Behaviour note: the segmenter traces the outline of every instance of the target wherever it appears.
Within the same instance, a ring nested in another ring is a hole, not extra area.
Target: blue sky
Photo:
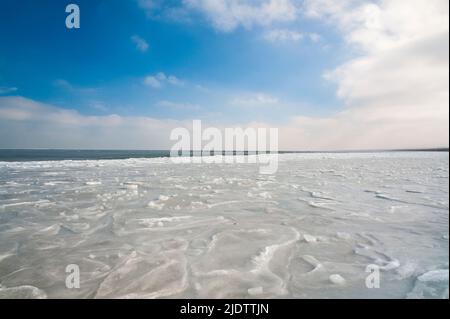
[[[264,120],[276,118],[281,120],[300,111],[313,115],[318,114],[322,115],[342,105],[335,97],[335,87],[322,78],[324,70],[334,68],[347,52],[340,52],[341,41],[338,36],[314,21],[304,21],[289,23],[291,27],[302,32],[320,33],[323,38],[316,42],[307,39],[291,42],[272,43],[264,38],[264,28],[238,28],[232,32],[219,32],[199,17],[192,17],[193,21],[177,21],[160,18],[150,18],[137,1],[101,0],[77,1],[81,12],[81,28],[69,30],[65,27],[65,6],[69,1],[3,1],[0,32],[1,42],[1,86],[15,86],[20,94],[39,101],[75,109],[86,114],[99,114],[111,112],[123,115],[142,115],[180,119],[193,115],[202,116],[219,113],[225,121],[239,116],[246,120],[257,118]],[[254,94],[263,94],[279,100],[285,105],[282,112],[278,108],[268,107],[258,111],[229,107],[229,102],[241,96],[250,98]],[[143,82],[144,77],[160,73],[173,76],[182,81],[182,85],[169,85],[156,89],[146,86]],[[186,109],[163,107],[158,106],[162,100],[186,105]],[[147,51],[138,50],[132,36],[140,38],[148,44]]]
[[[388,40],[380,37],[392,32],[400,39],[413,43],[441,32],[448,32],[448,28],[430,23],[430,32],[417,40],[401,28],[397,30],[387,23],[370,30],[374,12],[390,14],[392,10],[401,10],[387,1],[369,1],[347,0],[338,5],[326,0],[309,1],[283,0],[232,1],[202,0],[161,1],[155,0],[78,0],[68,1],[2,0],[0,15],[0,97],[5,108],[15,103],[14,97],[55,109],[69,110],[80,116],[133,118],[142,117],[165,121],[183,121],[196,118],[223,125],[257,122],[273,126],[299,126],[314,118],[314,131],[321,130],[322,121],[339,121],[350,109],[352,122],[358,109],[365,110],[371,105],[368,92],[362,99],[352,92],[366,92],[355,84],[352,75],[359,72],[351,68],[360,58],[370,61],[398,48],[387,46]],[[70,3],[78,3],[81,13],[81,28],[68,30],[65,26],[65,6]],[[381,85],[380,107],[388,107],[391,100],[383,100],[388,94],[383,78],[367,83],[367,87]],[[434,134],[423,145],[448,144],[448,140],[434,141]],[[357,37],[364,31],[376,49],[367,47],[365,40]],[[335,147],[352,148],[357,146],[336,143],[319,147]],[[400,95],[412,89],[412,84],[406,83]],[[379,147],[378,143],[359,143],[364,147]],[[435,74],[431,81],[440,81],[445,74]],[[444,108],[433,113],[437,118],[449,108]],[[57,146],[80,147],[62,141]],[[442,1],[433,0],[437,6],[449,6]],[[447,89],[439,103],[449,98]],[[427,98],[436,92],[423,92]],[[327,126],[330,136],[335,128]],[[433,52],[426,51],[424,60]],[[375,64],[368,72],[377,71]],[[448,21],[448,13],[440,19]],[[448,122],[440,123],[444,130]],[[448,51],[448,40],[443,48]],[[423,29],[428,24],[416,26]],[[405,145],[402,139],[397,145]],[[362,16],[354,18],[360,11]],[[405,108],[398,111],[408,113]],[[37,142],[37,146],[48,145]]]

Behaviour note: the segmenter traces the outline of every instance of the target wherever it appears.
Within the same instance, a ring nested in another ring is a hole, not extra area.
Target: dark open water
[[[41,150],[8,150],[0,150],[0,161],[47,161],[70,160],[86,160],[109,159],[147,158],[163,157],[167,157],[171,154],[169,151],[147,150],[132,150],[134,151],[126,150],[47,150],[49,149]]]

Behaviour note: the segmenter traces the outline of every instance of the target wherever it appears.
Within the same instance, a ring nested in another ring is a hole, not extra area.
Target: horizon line
[[[400,148],[372,149],[344,149],[322,150],[279,150],[272,153],[323,153],[368,152],[396,152],[419,151],[442,151],[440,152],[450,151],[450,147],[431,147],[429,148]],[[146,152],[151,151],[158,152],[170,152],[170,149],[124,149],[102,148],[1,148],[0,146],[0,151],[119,151]],[[191,149],[185,151],[190,152],[237,152],[272,152],[269,150],[265,151],[251,150],[210,150],[212,151],[196,150]]]

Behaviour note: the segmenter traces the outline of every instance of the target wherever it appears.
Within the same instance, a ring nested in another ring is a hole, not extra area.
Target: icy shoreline
[[[109,298],[435,298],[448,297],[448,195],[448,153],[424,152],[400,152],[396,153],[340,153],[280,154],[279,171],[274,175],[260,175],[255,164],[173,164],[169,158],[24,162],[0,162],[0,297]],[[67,289],[65,267],[69,264],[78,264],[81,272],[81,289]],[[365,286],[366,268],[371,263],[381,268],[380,289],[369,289]]]

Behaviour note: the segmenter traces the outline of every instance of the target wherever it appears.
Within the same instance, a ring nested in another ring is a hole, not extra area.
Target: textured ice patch
[[[336,285],[345,285],[346,281],[345,280],[341,275],[337,274],[333,274],[329,276],[329,278],[330,282]]]
[[[109,273],[99,286],[95,298],[150,298],[167,297],[182,292],[186,287],[187,282],[186,273],[186,262],[180,254],[175,253],[166,256],[162,255],[147,257],[136,254],[132,254],[112,270]]]
[[[417,277],[413,290],[409,293],[408,293],[407,297],[412,299],[423,298],[436,298],[449,299],[449,269],[439,269],[437,270],[429,271]]]
[[[0,299],[46,299],[47,297],[46,293],[42,290],[36,287],[24,285],[25,286],[12,287],[8,288],[0,286]]]

